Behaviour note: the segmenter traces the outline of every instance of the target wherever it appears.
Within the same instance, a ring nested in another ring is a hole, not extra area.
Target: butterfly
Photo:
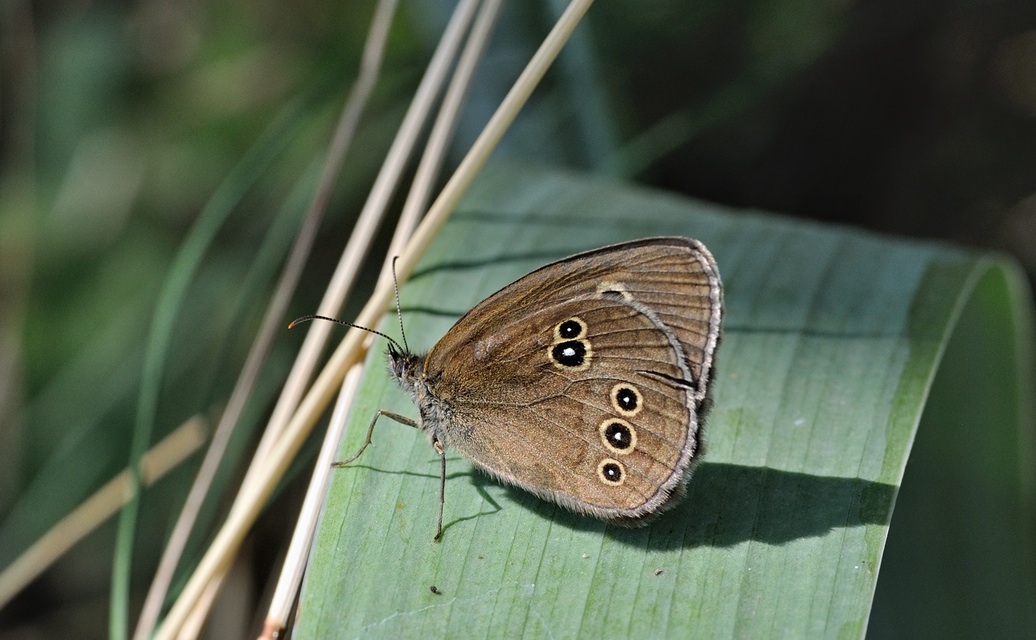
[[[454,448],[491,476],[580,513],[629,527],[644,524],[679,500],[701,449],[701,426],[710,406],[709,391],[723,314],[722,285],[714,258],[700,241],[677,237],[660,237],[627,242],[573,255],[535,270],[485,299],[458,320],[426,355],[417,354],[389,338],[388,357],[390,373],[418,406],[417,421],[382,409],[372,418],[365,443],[353,457],[335,464],[341,467],[356,459],[370,443],[375,423],[382,415],[424,431],[441,460],[440,503],[436,541],[442,536],[447,450]]]

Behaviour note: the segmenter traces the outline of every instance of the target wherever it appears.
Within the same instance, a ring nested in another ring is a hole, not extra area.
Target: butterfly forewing
[[[448,354],[465,341],[500,333],[504,326],[513,324],[547,304],[600,294],[622,296],[643,305],[677,336],[682,346],[695,383],[700,387],[701,396],[711,373],[712,360],[718,341],[722,310],[722,291],[715,261],[704,245],[693,239],[673,237],[640,240],[602,248],[573,256],[537,269],[485,299],[460,319],[435,347],[429,357]]]

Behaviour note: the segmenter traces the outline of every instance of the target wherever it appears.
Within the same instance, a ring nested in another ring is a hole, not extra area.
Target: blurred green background
[[[173,258],[205,204],[229,180],[245,192],[193,280],[174,325],[173,357],[163,375],[156,438],[198,413],[212,416],[229,392],[276,276],[257,268],[257,247],[266,242],[274,268],[310,190],[338,111],[354,78],[373,2],[44,2],[4,2],[0,23],[0,567],[126,465],[149,325]],[[1036,4],[1028,0],[815,2],[620,2],[600,0],[497,153],[539,165],[572,167],[732,205],[1009,252],[1036,274]],[[291,313],[299,315],[314,309],[377,168],[453,5],[435,0],[403,0],[379,82]],[[0,613],[1,637],[101,637],[106,634],[114,523],[98,530]],[[564,3],[508,2],[463,117],[453,158],[467,148]],[[284,545],[291,517],[263,518],[242,554],[245,559],[221,611],[228,629],[256,630],[255,609]],[[134,594],[141,597],[196,465],[189,463],[146,493],[134,557]],[[283,334],[245,422],[258,425],[302,337]],[[291,513],[298,506],[301,482],[286,485],[269,511]],[[234,183],[234,168],[244,161],[261,179]],[[232,448],[238,458],[253,444],[246,430]],[[225,506],[226,497],[214,496],[207,518]],[[221,480],[229,483],[241,470],[228,463]],[[202,530],[190,549],[195,558],[207,535]],[[275,140],[256,152],[257,140]]]

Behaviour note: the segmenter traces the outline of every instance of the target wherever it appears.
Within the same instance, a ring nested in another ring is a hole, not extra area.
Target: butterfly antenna
[[[288,326],[289,330],[302,323],[313,320],[325,320],[349,327],[357,328],[382,337],[387,340],[398,349],[401,349],[399,343],[385,333],[356,324],[331,317],[321,315],[311,314],[294,319]]]
[[[399,256],[394,256],[392,260],[391,267],[393,282],[395,299],[397,310],[397,314],[402,338],[405,351],[409,352],[409,350],[403,327],[403,322],[400,303],[398,283],[395,266]]]

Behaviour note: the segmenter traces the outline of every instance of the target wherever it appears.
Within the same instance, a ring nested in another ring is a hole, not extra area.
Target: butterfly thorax
[[[442,428],[442,424],[448,424],[450,409],[449,405],[433,394],[425,368],[426,356],[398,349],[390,345],[388,352],[389,370],[398,383],[412,398],[419,410],[418,428],[427,433],[434,440],[438,440],[444,447],[447,443]]]

